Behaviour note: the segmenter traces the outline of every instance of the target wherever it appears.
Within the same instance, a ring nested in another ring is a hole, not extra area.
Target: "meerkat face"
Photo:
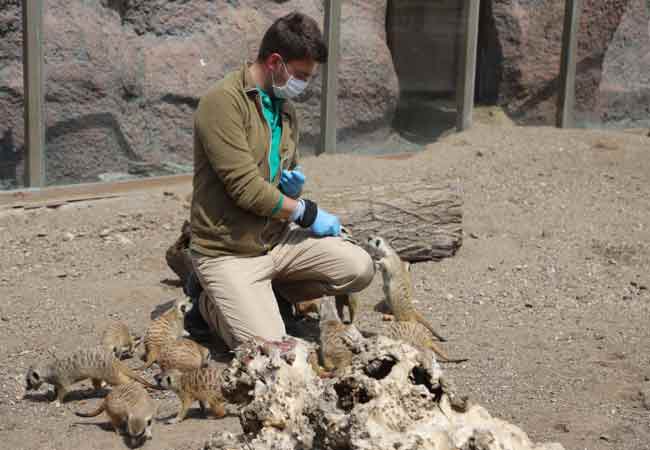
[[[210,350],[208,348],[201,346],[200,351],[203,363],[202,362],[202,367],[207,367],[209,366],[209,362],[211,358]]]
[[[44,380],[39,369],[30,366],[26,375],[26,390],[37,390],[42,384]]]
[[[129,413],[127,421],[127,431],[133,446],[138,446],[143,444],[145,440],[152,438],[151,428],[152,428],[153,417],[149,416],[144,418],[135,416]]]
[[[175,390],[179,387],[180,379],[182,373],[176,369],[172,369],[155,376],[158,386],[166,390]]]
[[[185,299],[176,302],[176,308],[179,313],[182,317],[186,314],[193,308],[193,305],[189,300]]]
[[[382,258],[388,255],[390,248],[384,238],[374,235],[369,236],[367,241],[367,245],[369,252],[373,258],[378,259]]]
[[[111,345],[111,350],[114,355],[116,359],[121,359],[122,357],[123,352],[122,348],[119,347],[115,345],[113,345],[112,347]]]

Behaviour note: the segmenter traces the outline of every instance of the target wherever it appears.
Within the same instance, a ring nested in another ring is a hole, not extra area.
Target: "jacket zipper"
[[[264,119],[269,135],[269,145],[267,149],[267,153],[266,157],[268,168],[268,174],[269,182],[273,183],[271,175],[271,166],[270,161],[272,145],[272,133],[271,126],[268,120],[264,114],[263,107],[259,98],[259,93],[257,98],[258,104],[257,102],[261,114]],[[265,232],[269,222],[269,217],[265,217],[264,225],[261,231],[258,236],[259,243],[267,250],[267,243],[264,241],[263,236],[264,232]]]

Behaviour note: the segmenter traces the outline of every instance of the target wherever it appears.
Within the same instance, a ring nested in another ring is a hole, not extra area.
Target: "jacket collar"
[[[241,77],[243,90],[245,94],[251,97],[258,97],[259,93],[256,85],[250,73],[249,68],[252,62],[246,60],[243,65],[241,72]],[[290,114],[290,101],[285,99],[285,100],[281,102],[281,111],[285,114]]]
[[[242,84],[244,92],[248,95],[257,95],[257,88],[254,82],[250,73],[249,68],[252,63],[250,61],[246,60],[243,65],[241,72],[241,76]]]

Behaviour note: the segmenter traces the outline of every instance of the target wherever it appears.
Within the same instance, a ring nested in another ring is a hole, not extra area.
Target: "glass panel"
[[[590,8],[588,3],[583,5],[580,32],[578,36],[578,58],[576,74],[576,103],[575,118],[577,126],[588,127],[619,128],[628,129],[646,134],[650,125],[650,4],[644,0],[632,0],[624,2],[605,2],[596,13]]]
[[[24,107],[22,56],[22,13],[19,0],[14,1],[0,2],[0,190],[14,189],[23,186],[24,140]]]
[[[509,125],[513,122],[519,125],[555,125],[557,108],[565,1],[549,0],[510,2],[483,0],[480,9],[475,100],[477,104],[474,117],[475,122],[493,125]]]
[[[341,25],[341,52],[339,70],[337,142],[338,151],[376,154],[419,150],[442,135],[454,130],[456,122],[456,86],[461,24],[461,3],[455,0],[433,1],[343,2]]]
[[[156,8],[144,2],[100,2],[74,1],[74,7],[61,0],[45,0],[46,137],[46,176],[48,184],[104,181],[191,172],[193,161],[193,113],[202,95],[216,82],[232,71],[241,69],[245,60],[255,58],[264,31],[274,19],[293,10],[291,5],[271,5],[263,10],[236,2],[229,4],[210,2],[192,2],[190,7],[184,2],[156,2]],[[299,107],[303,120],[303,143],[317,142],[320,101],[315,97]],[[315,5],[307,12],[322,23],[322,8]]]

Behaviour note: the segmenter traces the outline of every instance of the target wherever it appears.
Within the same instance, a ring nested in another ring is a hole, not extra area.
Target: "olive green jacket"
[[[225,78],[214,85],[200,100],[194,116],[194,169],[191,211],[191,250],[207,256],[222,256],[227,255],[256,256],[264,253],[275,245],[288,224],[271,216],[278,208],[282,194],[277,186],[280,176],[271,184],[270,177],[269,157],[271,138],[271,132],[262,112],[262,107],[256,87],[249,74],[248,65],[241,69],[227,74]],[[294,108],[290,101],[284,101],[282,109],[282,132],[280,148],[280,170],[294,168],[297,164],[298,125]]]

